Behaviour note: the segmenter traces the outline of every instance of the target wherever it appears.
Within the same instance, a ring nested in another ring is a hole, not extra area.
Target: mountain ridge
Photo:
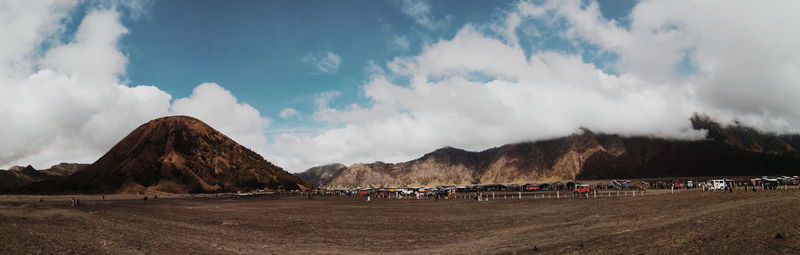
[[[798,135],[785,135],[763,134],[752,128],[736,125],[722,125],[705,116],[697,114],[690,119],[695,130],[707,130],[707,139],[692,141],[637,136],[627,137],[611,134],[597,134],[584,128],[572,135],[532,142],[512,143],[477,152],[472,152],[447,146],[433,151],[413,160],[394,164],[380,162],[355,164],[338,170],[338,174],[325,173],[327,182],[320,182],[320,187],[333,188],[346,188],[392,186],[419,186],[462,185],[474,183],[518,183],[584,179],[636,178],[693,176],[784,174],[800,174],[800,154],[792,144],[800,140]],[[314,173],[306,171],[298,174],[304,178],[315,179]]]

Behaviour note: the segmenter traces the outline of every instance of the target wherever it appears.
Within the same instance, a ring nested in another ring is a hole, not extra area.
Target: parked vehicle
[[[575,196],[588,195],[591,191],[591,189],[590,185],[586,184],[580,184],[575,187],[573,195],[574,194]]]
[[[406,196],[411,195],[414,193],[414,190],[410,188],[400,188],[396,190],[402,195]]]
[[[767,178],[763,179],[763,185],[764,189],[777,189],[777,188],[779,185],[779,183],[777,179],[772,179]]]
[[[611,186],[618,189],[627,189],[631,188],[631,185],[629,180],[612,180],[611,182]]]
[[[535,184],[527,184],[523,186],[523,190],[526,191],[538,191],[540,190],[540,186]]]
[[[715,180],[710,180],[706,182],[709,184],[709,190],[724,190],[727,186],[728,188],[728,180],[722,179],[719,179]]]

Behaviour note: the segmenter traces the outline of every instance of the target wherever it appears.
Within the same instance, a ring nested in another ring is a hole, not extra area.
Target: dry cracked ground
[[[0,254],[375,254],[532,254],[536,253],[569,254],[589,253],[598,254],[644,253],[649,254],[698,253],[800,254],[800,190],[745,192],[739,191],[733,193],[696,191],[639,196],[545,199],[500,199],[483,202],[464,199],[430,200],[365,199],[342,197],[316,197],[312,200],[292,195],[243,199],[223,198],[162,198],[145,201],[133,196],[81,196],[81,206],[69,207],[69,196],[0,196]]]

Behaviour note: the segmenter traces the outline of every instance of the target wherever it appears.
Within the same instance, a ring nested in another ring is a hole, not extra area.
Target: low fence
[[[552,199],[599,198],[624,197],[651,196],[665,195],[688,192],[758,192],[776,190],[800,190],[800,185],[781,185],[772,187],[766,186],[755,186],[755,191],[753,186],[734,186],[732,191],[727,189],[721,190],[706,189],[698,187],[693,188],[671,189],[646,189],[642,190],[636,189],[611,189],[593,190],[587,193],[579,194],[569,190],[533,191],[496,191],[474,192],[465,192],[451,193],[447,195],[425,195],[421,194],[403,195],[398,192],[379,195],[375,194],[368,195],[364,195],[340,193],[327,193],[314,192],[310,197],[308,192],[296,193],[303,197],[311,199],[317,198],[336,197],[343,197],[362,200],[368,199],[411,200],[427,200],[431,199],[446,200],[477,200],[481,201],[502,200],[529,200]]]

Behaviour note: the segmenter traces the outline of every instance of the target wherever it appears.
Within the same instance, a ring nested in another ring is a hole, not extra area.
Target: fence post
[[[557,199],[560,199],[560,191],[557,191]]]
[[[519,192],[519,199],[521,200],[522,199],[521,196],[521,192]]]
[[[597,193],[595,189],[593,192],[594,198],[597,198]]]

